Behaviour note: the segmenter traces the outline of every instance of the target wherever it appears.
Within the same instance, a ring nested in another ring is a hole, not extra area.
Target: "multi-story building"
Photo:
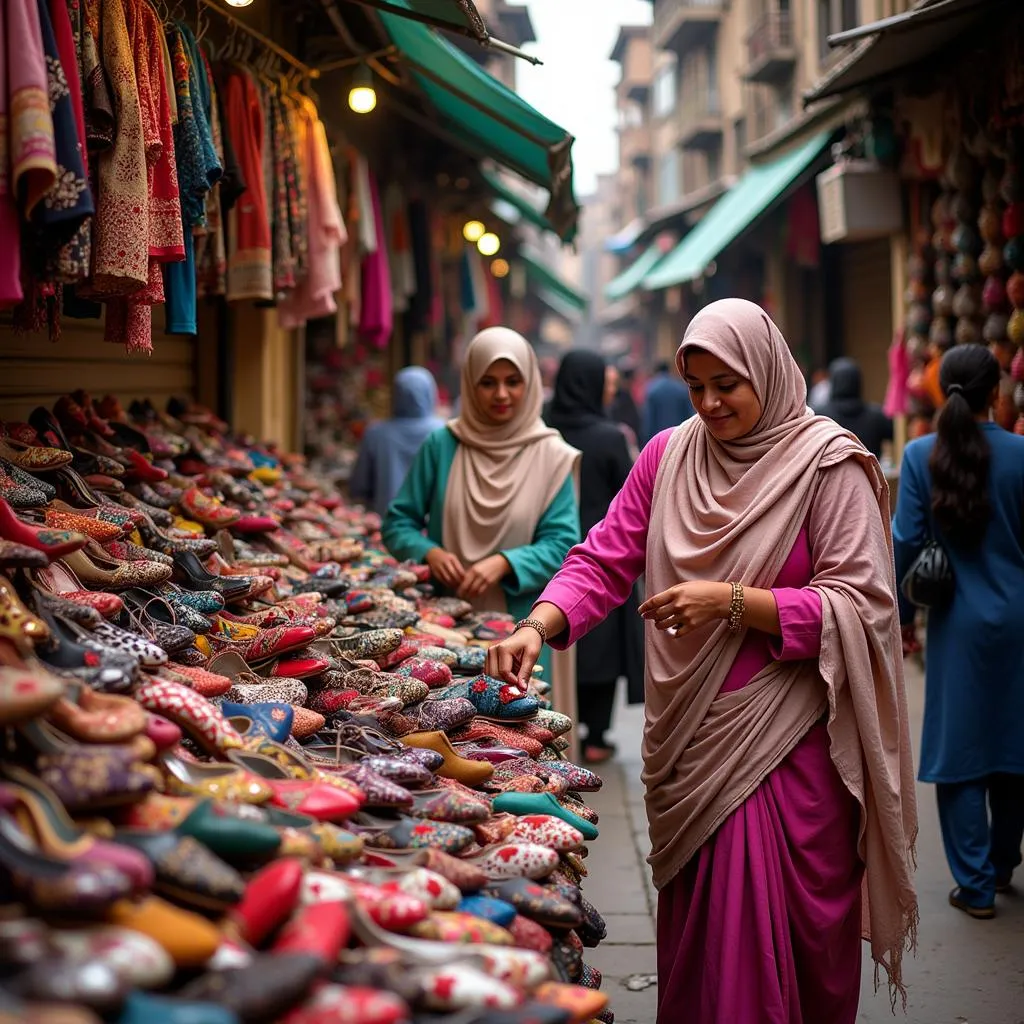
[[[819,241],[814,176],[828,162],[828,144],[842,139],[844,127],[857,134],[865,109],[861,100],[829,100],[804,108],[803,96],[838,60],[828,37],[910,8],[914,0],[653,0],[653,19],[647,32],[652,73],[647,102],[645,136],[649,141],[646,205],[637,228],[633,205],[627,198],[615,229],[634,233],[623,271],[607,291],[619,303],[627,296],[657,324],[652,350],[666,357],[674,349],[690,315],[706,301],[729,294],[753,298],[770,309],[808,369],[845,349],[858,355],[865,364],[869,390],[878,398],[892,326],[889,308],[871,298],[889,287],[890,257],[887,240],[822,247]],[[625,57],[638,43],[626,28],[612,57],[623,63],[623,84],[627,79]],[[633,173],[628,156],[619,171],[625,186]],[[678,243],[665,254],[666,239]]]

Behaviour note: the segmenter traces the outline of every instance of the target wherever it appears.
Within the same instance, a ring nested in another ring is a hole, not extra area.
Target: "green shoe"
[[[190,836],[203,844],[211,851],[230,863],[243,863],[262,862],[272,857],[280,847],[281,839],[277,829],[265,822],[240,818],[214,801],[205,799],[174,827],[178,835]]]
[[[495,812],[506,812],[516,815],[551,815],[559,818],[578,830],[587,841],[596,840],[599,834],[597,827],[585,819],[564,807],[551,793],[527,793],[507,792],[500,794],[493,799],[492,805]]]

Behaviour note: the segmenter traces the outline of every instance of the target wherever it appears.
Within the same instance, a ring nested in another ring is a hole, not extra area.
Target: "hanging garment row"
[[[16,328],[59,333],[61,316],[105,317],[105,336],[132,351],[152,351],[152,306],[165,303],[167,333],[196,334],[196,302],[201,295],[276,304],[283,328],[335,312],[334,296],[341,286],[340,249],[347,239],[327,137],[314,102],[284,76],[273,73],[273,56],[241,60],[232,41],[216,56],[183,21],[169,21],[147,0],[5,0],[0,15],[0,256],[0,309],[13,309]]]

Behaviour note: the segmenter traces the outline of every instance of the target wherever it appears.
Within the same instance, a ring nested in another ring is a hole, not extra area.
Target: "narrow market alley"
[[[883,1024],[892,1020],[915,1024],[1022,1024],[1024,1020],[1024,891],[1000,897],[996,920],[975,921],[947,906],[947,896],[952,883],[941,847],[933,786],[918,786],[920,833],[917,848],[918,864],[917,883],[921,912],[918,953],[906,960],[907,1014],[892,1015],[884,987],[875,994],[870,958],[865,954],[859,1024]],[[588,951],[588,960],[604,972],[605,984],[618,1024],[655,1024],[657,997],[654,933],[655,895],[644,860],[649,849],[640,776],[640,741],[644,709],[618,705],[613,738],[619,749],[618,759],[604,771],[605,789],[592,800],[601,817],[601,835],[588,860],[590,890],[600,895],[608,926],[608,938],[598,950]],[[907,662],[907,680],[915,742],[920,736],[924,680],[917,661]]]

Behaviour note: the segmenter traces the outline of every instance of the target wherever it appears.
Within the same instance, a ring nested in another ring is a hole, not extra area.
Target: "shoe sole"
[[[993,919],[996,915],[996,911],[994,907],[984,908],[973,907],[956,898],[952,893],[949,897],[949,904],[953,907],[963,912],[974,919],[979,920],[988,920]]]

